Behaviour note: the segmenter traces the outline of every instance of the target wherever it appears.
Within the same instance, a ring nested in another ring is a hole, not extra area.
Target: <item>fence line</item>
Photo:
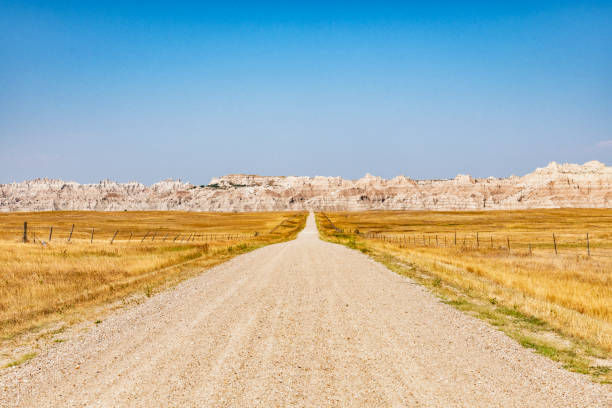
[[[120,241],[122,237],[124,242],[131,242],[133,237],[140,235],[137,231],[129,230],[129,238],[127,238],[127,231],[111,227],[98,228],[94,226],[90,227],[78,228],[72,223],[70,227],[44,226],[31,226],[25,221],[22,230],[17,227],[7,228],[0,227],[0,240],[5,240],[7,235],[17,237],[24,243],[30,242],[30,236],[35,243],[37,230],[49,228],[48,241],[38,240],[42,243],[49,243],[53,238],[54,242],[65,240],[65,242],[72,242],[78,239],[89,239],[92,244],[98,237],[98,241],[105,241],[112,245],[116,241]],[[229,233],[189,230],[174,228],[159,227],[154,230],[141,230],[146,232],[139,242],[143,243],[149,238],[149,234],[153,233],[150,238],[150,242],[165,242],[170,234],[175,235],[172,241],[184,243],[193,242],[219,242],[244,241],[268,236],[274,234],[280,227],[287,227],[286,223],[296,219],[294,217],[289,217],[284,219],[267,233],[262,233],[258,231],[241,233]],[[157,239],[159,234],[164,234],[161,240]],[[63,233],[67,234],[62,237]]]
[[[365,239],[380,241],[398,246],[402,248],[413,247],[454,247],[466,250],[486,250],[481,244],[481,239],[489,234],[489,249],[503,249],[511,253],[524,248],[531,256],[536,248],[539,251],[548,249],[556,255],[563,253],[569,253],[573,254],[584,251],[587,256],[591,256],[593,247],[593,233],[566,233],[562,234],[530,231],[509,233],[497,232],[483,233],[478,231],[464,234],[459,242],[457,232],[421,232],[418,240],[415,234],[388,234],[377,232],[360,232],[358,228],[353,230],[336,227],[327,216],[323,214],[331,226],[338,233],[358,236]],[[595,246],[601,251],[612,250],[612,240],[606,240],[601,238],[600,245]],[[449,245],[448,241],[449,234],[451,238]],[[604,255],[598,251],[596,255]],[[548,233],[549,239],[545,238]],[[605,232],[600,235],[607,235]]]
[[[338,228],[338,226],[337,228],[331,220],[326,213],[322,213],[322,214],[327,220],[334,229],[336,232],[340,232],[345,233]]]
[[[44,230],[48,228],[47,242],[42,239],[38,239],[39,243],[61,242],[73,242],[77,240],[87,240],[91,243],[105,241],[111,244],[118,241],[131,242],[133,237],[138,234],[137,232],[117,229],[89,227],[77,228],[74,223],[70,227],[44,226],[33,226],[24,221],[22,230],[11,228],[0,228],[0,237],[11,236],[19,237],[21,242],[37,242],[36,232],[44,237]],[[161,227],[157,230],[147,230],[138,242],[142,244],[146,241],[153,242],[165,242],[170,234],[175,235],[172,242],[226,242],[247,240],[272,234],[287,220],[284,220],[266,235],[257,231],[245,233],[232,233],[187,231],[178,229]],[[162,239],[155,239],[160,237],[164,234]],[[43,234],[40,234],[42,228]]]

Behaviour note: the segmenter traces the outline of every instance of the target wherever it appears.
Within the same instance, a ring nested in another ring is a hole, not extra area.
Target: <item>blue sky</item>
[[[551,161],[580,162],[596,159],[612,165],[612,2],[383,2],[260,2],[139,2],[81,1],[25,2],[0,0],[0,183],[46,176],[90,183],[105,179],[151,183],[164,178],[178,178],[200,184],[225,173],[254,173],[268,175],[323,175],[359,178],[367,172],[385,177],[401,174],[416,178],[450,178],[461,172],[478,176],[524,174]]]

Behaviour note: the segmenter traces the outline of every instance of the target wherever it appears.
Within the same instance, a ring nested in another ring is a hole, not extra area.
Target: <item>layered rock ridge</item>
[[[0,211],[98,210],[103,211],[146,210],[218,211],[230,212],[294,210],[350,211],[373,210],[437,210],[444,211],[469,210],[552,208],[612,208],[612,168],[594,160],[581,165],[552,163],[522,177],[512,176],[508,178],[473,178],[467,175],[458,175],[455,179],[441,180],[414,180],[404,176],[386,179],[369,175],[357,180],[346,180],[339,177],[304,177],[286,176],[280,177],[234,174],[212,179],[208,185],[197,186],[179,181],[167,180],[148,186],[136,182],[120,183],[106,180],[96,184],[84,184],[47,179],[38,179],[16,183],[0,184]]]

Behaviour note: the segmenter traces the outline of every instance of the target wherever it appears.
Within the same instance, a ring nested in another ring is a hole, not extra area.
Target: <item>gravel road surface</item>
[[[553,362],[521,346],[482,321],[469,317],[436,299],[427,290],[353,250],[319,240],[312,214],[305,229],[295,241],[268,246],[241,256],[127,309],[116,312],[87,332],[52,347],[24,365],[0,371],[0,407],[223,407],[332,406],[355,407],[612,407],[612,388],[592,383],[588,378],[562,369]]]

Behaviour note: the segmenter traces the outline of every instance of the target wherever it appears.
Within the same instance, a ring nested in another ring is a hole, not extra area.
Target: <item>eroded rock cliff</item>
[[[398,210],[462,210],[579,207],[612,208],[612,169],[595,160],[581,165],[552,163],[522,177],[475,179],[465,174],[449,180],[414,180],[404,176],[399,176],[389,180],[369,175],[357,180],[345,180],[339,177],[271,177],[251,175],[230,175],[212,179],[208,186],[196,186],[178,181],[166,180],[148,186],[138,183],[118,183],[106,180],[96,184],[82,184],[58,180],[42,179],[0,185],[0,211],[99,210],[108,211],[143,210],[229,211],[320,210],[349,210],[354,211],[375,209]]]

